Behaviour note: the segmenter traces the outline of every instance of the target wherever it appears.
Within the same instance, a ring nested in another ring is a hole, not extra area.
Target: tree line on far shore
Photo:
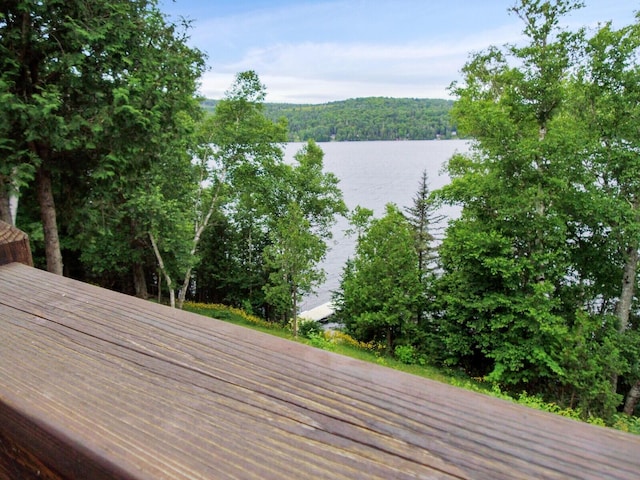
[[[450,116],[453,100],[434,99],[368,97],[318,104],[265,103],[265,115],[272,120],[286,119],[288,126],[288,142],[304,142],[310,139],[318,142],[339,141],[412,140],[455,139],[457,131]],[[202,104],[206,111],[214,111],[217,100],[205,100]]]

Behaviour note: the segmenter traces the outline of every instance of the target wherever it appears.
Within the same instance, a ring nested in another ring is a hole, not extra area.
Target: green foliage
[[[616,414],[611,425],[615,429],[638,435],[640,435],[640,417],[636,416],[632,416],[621,414]]]
[[[309,345],[313,346],[313,347],[322,349],[327,350],[335,350],[336,344],[330,341],[332,340],[326,337],[320,333],[314,333],[307,335],[309,341]]]
[[[254,315],[249,314],[242,309],[221,304],[211,304],[192,302],[185,302],[185,310],[222,320],[254,327],[259,327],[260,329],[275,330],[281,329],[282,327],[272,322],[269,322]]]
[[[295,155],[296,165],[282,165],[280,177],[270,179],[276,184],[277,200],[274,204],[274,210],[271,214],[269,237],[270,243],[264,250],[265,266],[268,272],[268,281],[263,288],[266,300],[286,319],[294,318],[294,332],[297,333],[297,305],[300,298],[309,293],[324,280],[324,270],[317,268],[318,263],[324,258],[327,250],[326,242],[331,236],[331,226],[335,223],[337,214],[344,214],[346,210],[338,184],[338,180],[333,174],[323,172],[323,152],[312,140]]]
[[[264,253],[265,266],[270,270],[269,281],[263,288],[268,302],[285,315],[286,319],[294,317],[297,313],[297,299],[320,283],[324,277],[323,273],[316,270],[315,265],[324,257],[326,246],[322,239],[310,232],[310,223],[304,216],[298,204],[290,203],[284,215],[275,220],[274,228],[270,233],[271,243],[265,248]]]
[[[437,255],[435,243],[436,238],[435,233],[440,227],[441,222],[444,220],[444,216],[436,214],[437,205],[434,198],[430,194],[427,171],[425,169],[422,174],[417,192],[410,207],[405,208],[407,218],[413,229],[415,240],[415,249],[418,255],[418,267],[422,274],[422,281],[428,281],[437,267]]]
[[[423,366],[426,365],[426,359],[424,355],[420,355],[416,352],[415,348],[411,345],[397,345],[394,350],[394,354],[397,359],[401,362],[408,365],[418,364]]]
[[[404,140],[427,140],[439,138],[450,138],[455,135],[455,126],[448,115],[454,102],[448,100],[434,99],[401,99],[377,97],[344,100],[317,105],[265,103],[265,115],[273,121],[285,118],[289,128],[288,141],[306,141],[312,139],[319,142],[331,141]],[[206,111],[213,111],[218,102],[214,100],[204,100],[203,107]]]
[[[217,210],[213,212],[215,222],[210,231],[204,231],[200,248],[202,262],[195,269],[197,295],[203,299],[228,302],[238,305],[249,303],[254,311],[262,311],[265,307],[265,296],[263,289],[268,277],[263,250],[273,241],[270,235],[278,212],[283,209],[280,186],[286,184],[287,168],[282,161],[283,154],[281,144],[286,139],[286,126],[281,123],[274,123],[265,117],[263,103],[265,88],[254,71],[240,72],[224,99],[217,103],[215,113],[204,121],[200,134],[201,141],[198,148],[202,169],[213,183],[217,197]]]
[[[563,374],[559,379],[563,386],[556,396],[558,401],[586,415],[611,419],[623,397],[613,391],[611,385],[611,378],[627,369],[621,354],[621,338],[616,326],[615,318],[589,315],[584,312],[578,312],[574,323],[565,338],[562,353]],[[563,398],[563,390],[570,392],[570,398]]]
[[[309,338],[314,335],[319,335],[323,333],[323,329],[321,324],[319,322],[311,320],[302,320],[299,325],[299,334],[303,337]]]
[[[0,177],[2,186],[18,184],[25,199],[33,195],[36,172],[48,174],[52,180],[52,197],[46,201],[55,205],[57,221],[44,231],[46,243],[60,230],[69,270],[76,274],[85,271],[88,277],[107,286],[119,285],[126,290],[121,276],[137,263],[145,263],[143,233],[130,214],[127,204],[135,196],[139,182],[146,182],[148,169],[169,156],[186,155],[185,140],[188,136],[187,117],[197,117],[202,114],[195,96],[197,80],[204,68],[203,53],[186,45],[186,33],[178,26],[168,23],[153,1],[132,2],[127,0],[99,1],[71,0],[67,2],[4,2],[0,10],[0,145],[10,145],[0,176],[11,176],[9,183]]]
[[[410,327],[416,323],[422,293],[416,252],[414,248],[414,240],[410,225],[397,208],[389,203],[384,217],[374,220],[357,241],[355,257],[347,263],[343,273],[339,290],[334,296],[334,302],[337,307],[336,316],[344,323],[347,332],[362,341],[385,342],[391,352],[396,339],[402,337]]]
[[[636,285],[623,279],[623,274],[636,277],[637,258],[629,253],[638,250],[637,233],[637,189],[620,172],[634,170],[629,148],[637,152],[637,135],[623,126],[637,109],[637,49],[640,39],[631,27],[613,35],[607,26],[586,44],[583,31],[573,33],[559,30],[559,18],[579,6],[578,2],[560,0],[554,4],[522,0],[511,10],[523,20],[529,43],[500,49],[494,47],[474,55],[463,69],[464,81],[451,87],[458,99],[452,112],[462,132],[476,138],[472,153],[454,156],[447,166],[452,182],[435,194],[442,201],[463,206],[460,218],[450,223],[439,252],[444,275],[437,282],[436,312],[440,312],[438,321],[429,325],[429,338],[436,339],[441,360],[484,378],[511,392],[524,391],[583,415],[611,419],[621,399],[610,381],[627,371],[627,361],[611,315],[615,313],[621,325],[629,324],[619,313],[625,309],[619,285]],[[615,50],[613,57],[604,52]]]

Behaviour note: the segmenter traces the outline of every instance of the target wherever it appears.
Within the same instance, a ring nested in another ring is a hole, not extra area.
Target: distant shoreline
[[[454,100],[403,98],[368,97],[318,104],[302,104],[266,103],[262,104],[266,116],[274,121],[285,119],[288,126],[288,142],[302,142],[312,139],[318,142],[343,141],[397,141],[447,139],[458,138],[456,125],[451,118],[450,113],[454,104]],[[201,103],[206,112],[213,112],[219,100],[207,100]]]

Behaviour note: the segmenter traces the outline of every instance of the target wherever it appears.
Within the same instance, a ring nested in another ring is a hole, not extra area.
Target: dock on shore
[[[335,313],[335,308],[332,302],[328,302],[312,309],[301,312],[299,315],[300,318],[305,319],[312,320],[320,322],[325,322]]]

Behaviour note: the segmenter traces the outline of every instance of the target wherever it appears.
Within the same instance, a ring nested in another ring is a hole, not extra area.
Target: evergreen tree
[[[415,330],[417,319],[422,297],[422,289],[413,232],[409,223],[396,206],[388,204],[384,217],[372,220],[358,239],[354,258],[348,261],[343,273],[339,290],[334,295],[334,302],[336,306],[336,315],[345,325],[347,332],[359,340],[385,342],[389,353],[399,341],[406,341]]]
[[[418,268],[423,273],[423,277],[426,277],[433,273],[437,267],[437,250],[435,244],[436,238],[434,234],[439,225],[444,219],[444,215],[436,215],[435,210],[436,206],[434,201],[430,195],[428,176],[426,170],[422,173],[419,188],[413,199],[413,205],[405,209],[409,222],[413,228],[415,235],[415,245],[418,256]]]
[[[16,185],[26,192],[29,187],[39,207],[48,271],[63,274],[61,235],[81,224],[79,217],[93,215],[81,207],[95,185],[107,181],[115,184],[109,199],[116,203],[122,198],[122,179],[129,180],[142,172],[171,145],[179,143],[181,115],[198,115],[198,106],[194,94],[205,62],[202,53],[187,46],[187,38],[180,28],[167,22],[153,0],[72,0],[64,2],[45,2],[18,0],[0,4],[0,146],[5,149],[4,161],[0,170],[0,205],[6,205],[6,196],[16,193]],[[58,205],[69,203],[68,215],[58,215]],[[124,230],[114,234],[125,241]],[[67,247],[79,247],[66,240]],[[129,245],[136,242],[129,236]]]

